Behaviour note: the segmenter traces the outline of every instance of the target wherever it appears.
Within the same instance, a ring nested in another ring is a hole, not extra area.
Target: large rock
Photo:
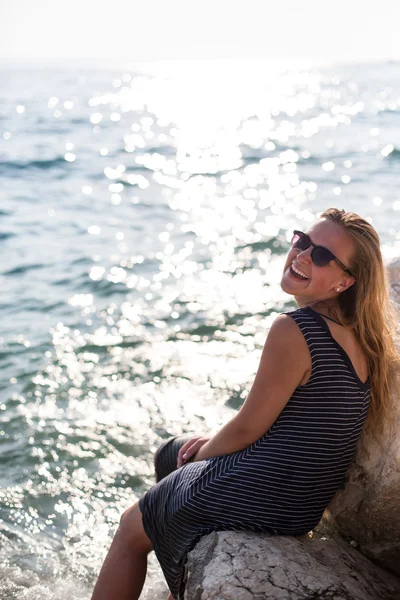
[[[312,537],[271,536],[246,532],[218,532],[204,536],[188,556],[188,582],[185,596],[186,600],[394,600],[400,600],[400,579],[371,562],[344,540],[331,532],[326,536],[324,531],[315,530]]]
[[[396,402],[392,417],[394,422],[392,434],[384,435],[379,443],[365,433],[361,435],[354,460],[347,473],[345,487],[336,494],[329,506],[325,516],[333,519],[343,533],[357,541],[362,552],[386,568],[400,575],[400,402]],[[397,259],[388,265],[392,297],[397,303],[400,299],[400,260]]]
[[[347,474],[345,487],[335,495],[328,508],[325,517],[332,518],[339,527],[343,534],[350,536],[357,542],[361,551],[376,562],[400,575],[400,438],[389,438],[379,447],[375,441],[364,435],[359,442],[355,459]]]

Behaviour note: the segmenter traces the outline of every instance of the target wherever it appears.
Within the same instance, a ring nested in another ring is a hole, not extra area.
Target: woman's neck
[[[309,307],[320,314],[325,315],[336,320],[340,322],[341,320],[341,312],[336,298],[331,298],[329,299],[319,300],[308,302],[297,303],[302,308]]]

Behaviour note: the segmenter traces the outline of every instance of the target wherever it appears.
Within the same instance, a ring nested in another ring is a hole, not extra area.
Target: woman
[[[274,322],[267,337],[254,383],[242,409],[212,438],[176,439],[168,442],[157,455],[156,468],[160,481],[137,503],[124,513],[93,593],[92,600],[132,600],[139,597],[145,579],[147,554],[154,548],[174,598],[182,600],[185,586],[185,565],[187,553],[203,535],[216,530],[252,530],[284,535],[302,535],[316,526],[329,502],[342,483],[364,423],[377,438],[386,420],[390,420],[390,388],[398,361],[394,344],[395,324],[388,298],[388,290],[377,233],[368,222],[355,214],[337,209],[327,209],[306,233],[295,232],[280,283],[284,291],[294,296],[300,309],[279,316]]]

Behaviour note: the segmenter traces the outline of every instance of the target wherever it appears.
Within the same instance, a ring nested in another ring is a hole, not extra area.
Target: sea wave
[[[0,164],[0,173],[6,174],[6,175],[13,171],[21,171],[33,169],[44,170],[50,170],[54,168],[65,167],[71,165],[63,156],[59,156],[51,159],[39,159],[24,161],[2,161]]]

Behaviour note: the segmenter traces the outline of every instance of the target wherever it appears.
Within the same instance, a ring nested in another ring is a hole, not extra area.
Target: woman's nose
[[[300,252],[299,252],[297,256],[298,263],[299,262],[305,264],[309,264],[311,261],[311,252],[312,248],[310,247]]]

